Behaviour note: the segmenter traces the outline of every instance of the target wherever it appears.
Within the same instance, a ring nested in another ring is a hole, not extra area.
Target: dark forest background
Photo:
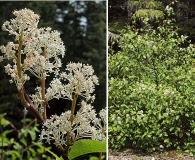
[[[12,11],[21,9],[28,8],[32,10],[41,16],[38,28],[39,27],[45,27],[50,26],[53,30],[57,30],[61,33],[61,37],[64,42],[66,48],[65,57],[62,61],[64,69],[68,62],[78,62],[87,63],[93,66],[95,73],[99,79],[99,84],[96,88],[95,95],[96,93],[96,99],[93,104],[97,111],[106,106],[106,2],[102,1],[98,2],[88,1],[79,1],[73,2],[69,1],[63,2],[51,2],[47,1],[39,2],[23,2],[18,1],[14,2],[0,2],[0,27],[7,20],[14,18],[12,12]],[[0,65],[0,113],[6,113],[6,117],[14,123],[19,122],[23,117],[23,108],[20,101],[17,97],[17,90],[15,85],[9,83],[10,77],[5,74],[4,69],[4,65],[8,63],[7,61],[3,61]],[[49,104],[51,109],[48,109],[48,116],[55,113],[59,114],[63,111],[68,109],[69,102],[62,100],[52,100]],[[9,36],[8,33],[1,30],[0,33],[0,45],[6,45],[10,41],[14,41],[13,37]],[[25,84],[28,93],[33,93],[34,89],[37,85],[36,79],[34,79],[33,82]],[[51,77],[47,80],[48,82],[53,78]],[[28,116],[31,116],[30,112]]]
[[[135,29],[144,29],[143,18],[147,18],[149,19],[149,23],[151,27],[155,27],[161,25],[164,19],[171,18],[175,19],[174,25],[177,27],[177,32],[181,35],[187,35],[192,42],[193,43],[195,43],[195,1],[193,0],[109,0],[108,3],[108,30],[113,33],[120,34],[120,30],[124,29],[127,25],[135,27]],[[170,16],[165,13],[166,6],[173,7],[174,14]]]

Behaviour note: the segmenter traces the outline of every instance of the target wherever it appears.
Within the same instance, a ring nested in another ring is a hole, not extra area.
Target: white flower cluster
[[[106,117],[107,117],[106,113],[106,109],[102,109],[99,114],[102,121],[105,122],[107,121]]]
[[[70,121],[71,112],[69,111],[63,113],[59,116],[55,115],[51,116],[51,118],[46,120],[47,121],[43,124],[43,128],[40,136],[40,140],[46,140],[46,142],[50,144],[52,140],[55,144],[57,145],[55,146],[62,145],[67,145],[67,135],[69,136],[71,145],[75,141],[79,139],[84,137],[89,138],[101,140],[105,139],[105,133],[102,132],[102,129],[101,124],[102,120],[96,117],[96,113],[92,106],[83,101],[81,103],[81,107],[80,109],[75,116],[73,122]],[[105,118],[106,113],[106,109],[101,111],[102,118]]]
[[[16,55],[15,55],[17,50],[18,50],[19,45],[17,44],[12,43],[14,42],[8,42],[7,46],[5,47],[6,46],[1,46],[0,48],[2,53],[4,53],[4,58],[7,59],[16,59]]]
[[[43,113],[44,109],[42,105],[43,103],[43,101],[41,93],[41,87],[36,87],[35,89],[36,93],[31,95],[30,96],[34,105],[39,112],[39,113]]]
[[[169,16],[172,15],[174,15],[174,11],[172,6],[171,8],[171,4],[170,4],[166,6],[165,10]]]
[[[16,85],[18,90],[21,90],[22,87],[25,82],[31,78],[26,74],[23,74],[23,72],[22,73],[23,75],[22,78],[19,78],[17,73],[18,73],[16,64],[15,63],[12,67],[10,64],[7,64],[5,67],[5,72],[9,75],[10,75],[12,79],[11,78],[10,83],[14,83],[12,82],[14,81]]]
[[[61,67],[61,59],[58,57],[60,56],[64,57],[65,52],[65,48],[63,43],[60,37],[60,33],[56,31],[51,31],[51,28],[47,27],[48,28],[43,28],[35,30],[31,35],[32,37],[25,43],[24,54],[25,52],[27,58],[24,61],[24,68],[32,73],[39,78],[41,76],[45,77],[48,75],[45,73],[51,73],[55,71],[55,68],[57,68]],[[44,70],[45,74],[41,74]],[[45,55],[43,55],[43,52],[45,52]]]
[[[137,116],[138,119],[142,119],[144,117],[144,113],[143,110],[139,110],[141,111],[138,111]]]
[[[66,67],[65,72],[59,73],[61,65],[61,57],[64,57],[65,49],[64,45],[60,37],[60,33],[56,31],[52,31],[50,27],[44,28],[37,28],[39,20],[39,15],[28,9],[24,9],[12,12],[17,18],[5,22],[2,27],[3,30],[9,32],[9,34],[14,35],[16,43],[10,42],[5,46],[1,46],[0,49],[4,56],[0,56],[0,62],[4,59],[8,59],[12,60],[13,65],[9,64],[5,66],[5,70],[11,77],[10,83],[14,81],[19,91],[23,91],[22,88],[25,82],[31,78],[25,72],[29,71],[41,81],[41,85],[35,89],[36,93],[30,96],[32,103],[42,116],[43,112],[46,116],[46,105],[48,101],[54,98],[61,98],[68,99],[72,101],[71,111],[64,112],[60,116],[54,115],[49,119],[44,118],[45,122],[40,137],[41,140],[46,140],[49,144],[52,140],[57,145],[68,145],[74,143],[76,140],[84,137],[101,140],[105,139],[106,125],[106,109],[101,110],[98,119],[95,111],[91,105],[95,98],[95,95],[92,95],[95,89],[95,85],[99,84],[97,76],[94,75],[94,71],[92,66],[79,63],[69,63]],[[54,73],[55,77],[50,83],[49,88],[45,89],[45,79],[50,73]],[[79,111],[74,115],[76,105],[78,96],[83,97],[85,101],[82,101]]]
[[[13,66],[10,65],[6,66],[6,72],[10,75],[12,79],[16,84],[18,89],[22,87],[17,85],[23,85],[29,78],[24,74],[26,70],[28,70],[39,79],[44,78],[49,75],[47,74],[53,72],[58,68],[61,67],[61,60],[58,56],[64,56],[65,52],[65,48],[63,43],[60,37],[60,33],[56,31],[51,31],[51,28],[47,27],[48,28],[37,28],[39,20],[39,16],[32,11],[28,9],[24,9],[17,11],[12,12],[16,16],[15,18],[5,22],[2,27],[3,31],[8,31],[10,35],[15,35],[15,39],[17,43],[10,42],[5,46],[1,46],[0,49],[4,55],[0,57],[0,62],[4,59],[13,59]],[[19,66],[22,71],[22,75],[19,76]]]
[[[155,89],[157,87],[155,86],[157,85],[153,84],[149,86],[148,85],[141,82],[136,82],[136,86],[137,86],[139,91],[146,90],[150,90],[151,91]],[[135,92],[137,89],[134,89]]]
[[[67,66],[66,71],[68,72],[63,72],[59,75],[59,79],[55,79],[51,82],[50,86],[47,90],[46,96],[48,101],[49,100],[55,98],[59,99],[60,98],[64,98],[68,99],[72,101],[74,95],[79,95],[86,98],[86,101],[90,100],[94,101],[95,97],[96,96],[90,94],[93,93],[95,89],[95,85],[98,85],[98,80],[97,76],[93,75],[94,71],[92,67],[92,66],[87,65],[80,63],[69,63]],[[65,86],[64,84],[65,82]]]
[[[171,7],[169,6],[171,5],[167,5],[165,9],[165,10],[170,12],[171,11],[174,9]]]
[[[174,95],[177,91],[173,88],[169,87],[171,88],[166,88],[164,91],[164,95],[169,96]]]
[[[14,35],[16,36],[16,40],[19,40],[20,35],[23,34],[24,39],[28,39],[28,38],[33,30],[34,31],[37,27],[39,20],[40,16],[36,14],[32,11],[28,9],[25,8],[18,11],[14,11],[13,14],[17,17],[14,19],[9,20],[11,21],[6,21],[2,26],[2,30],[7,31],[8,31],[10,35]]]

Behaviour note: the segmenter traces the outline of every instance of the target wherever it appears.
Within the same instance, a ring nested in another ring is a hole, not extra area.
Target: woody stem
[[[45,69],[43,69],[41,81],[41,93],[43,102],[42,105],[44,110],[43,113],[43,119],[46,120],[47,119],[46,110],[46,105],[45,90],[45,76],[44,78]],[[46,54],[46,47],[44,47],[44,49],[43,53],[42,53],[45,58]]]

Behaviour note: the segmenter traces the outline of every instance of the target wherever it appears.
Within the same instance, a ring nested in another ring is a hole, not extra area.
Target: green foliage
[[[145,9],[141,9],[139,10],[134,14],[132,18],[135,19],[147,18],[151,20],[160,20],[158,19],[162,20],[164,18],[164,14],[163,11],[157,10]]]
[[[53,155],[56,159],[57,160],[63,160],[63,158],[61,157],[59,157],[53,152],[48,149],[46,149],[46,151]]]
[[[153,9],[157,9],[162,8],[162,4],[163,6],[162,2],[153,0],[137,0],[133,1],[128,1],[129,5],[133,5],[131,6],[135,8],[140,8]]]
[[[121,19],[116,18],[118,19],[114,19],[110,22],[109,23],[109,27],[108,25],[109,29],[108,29],[110,32],[117,33],[124,28],[124,25],[125,27],[128,23],[127,24],[128,20],[127,22],[128,19],[124,17],[119,18]]]
[[[73,159],[79,156],[90,153],[97,152],[106,152],[106,141],[91,140],[89,139],[82,139],[77,141],[72,145],[74,146],[71,146],[69,154],[70,159]]]
[[[85,154],[92,153],[97,152],[95,153],[102,152],[106,152],[106,141],[102,141],[86,139],[82,139],[77,141],[71,146],[70,150],[69,154],[68,152],[69,157],[71,160],[76,158]],[[47,148],[44,149],[56,158],[56,160],[63,160],[63,158],[61,157],[59,157],[53,152],[49,149]],[[92,156],[91,155],[90,160],[93,160],[100,159],[94,156]],[[39,143],[33,143],[36,145],[40,147],[42,145]],[[104,157],[105,156],[102,156],[102,160]]]
[[[40,142],[36,142],[37,141],[37,132],[39,132],[37,123],[33,123],[33,121],[29,119],[23,119],[23,123],[24,127],[20,129],[17,129],[9,120],[5,119],[3,114],[1,114],[0,117],[0,133],[1,131],[0,138],[0,159],[3,160],[10,159],[14,160],[18,159],[27,160],[37,160],[41,159],[46,160],[50,160],[52,159],[45,154],[45,149],[49,149],[50,148],[45,148]],[[38,145],[33,144],[35,143],[38,144]]]
[[[165,149],[171,149],[175,148],[180,149],[187,149],[192,153],[194,152],[195,124],[194,116],[195,112],[194,102],[195,80],[194,76],[195,70],[194,66],[195,62],[195,46],[191,44],[187,41],[185,36],[180,36],[175,32],[175,28],[170,26],[169,28],[167,24],[165,26],[161,26],[154,30],[148,30],[141,34],[135,31],[129,30],[124,32],[120,42],[121,51],[114,55],[110,55],[108,60],[109,64],[109,88],[108,92],[109,112],[109,148],[119,148],[127,146],[150,152]]]
[[[129,1],[128,4],[127,11],[128,9],[128,13],[129,17],[131,14],[131,18],[133,25],[134,23],[136,27],[142,27],[144,26],[144,22],[143,21],[147,19],[150,23],[152,26],[157,24],[162,21],[165,17],[163,3],[159,1],[149,0],[143,1],[145,0],[137,0],[135,1]]]

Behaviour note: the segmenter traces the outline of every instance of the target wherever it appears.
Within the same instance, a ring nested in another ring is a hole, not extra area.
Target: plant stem
[[[70,119],[71,125],[72,125],[74,118],[74,114],[76,105],[77,97],[78,99],[78,94],[75,94],[72,101],[71,112]],[[72,144],[70,137],[70,133],[68,132],[66,136],[67,140],[66,146],[63,153],[67,156],[65,158],[64,156],[65,160],[69,160],[68,155],[67,155],[70,147]]]
[[[18,53],[17,62],[17,66],[18,76],[20,80],[22,77],[22,66],[21,62],[22,54],[21,56],[22,52],[23,37],[23,31],[22,31],[20,36],[19,39],[19,44]],[[19,94],[19,96],[24,107],[28,108],[29,106],[25,99],[24,92],[24,91],[23,87],[18,90]]]
[[[21,100],[22,105],[26,108],[31,111],[41,124],[42,123],[44,122],[44,121],[42,117],[41,117],[39,113],[36,109],[34,105],[29,97],[25,92],[24,90],[24,86],[22,86],[22,87],[18,89],[19,96]],[[19,38],[19,46],[18,51],[17,62],[17,66],[18,76],[20,80],[22,77],[22,65],[21,61],[22,57],[22,52],[23,36],[23,32],[21,32],[21,34]]]
[[[69,146],[68,149],[66,147],[65,149],[61,146],[63,145],[59,145],[57,146],[58,150],[58,152],[59,150],[62,155],[64,160],[70,160],[68,157],[68,152]]]
[[[75,94],[72,101],[71,112],[71,114],[70,119],[72,125],[74,118],[74,114],[76,105],[77,97],[78,99],[78,94]]]
[[[100,152],[99,156],[99,160],[102,160],[102,152]]]
[[[36,117],[40,124],[44,123],[44,120],[40,114],[35,107],[31,100],[27,94],[26,93],[25,95],[23,90],[24,90],[22,87],[22,91],[19,91],[19,96],[21,100],[23,106],[25,107],[32,112],[35,117]]]
[[[45,76],[44,78],[45,69],[43,69],[41,81],[41,91],[43,103],[42,104],[43,109],[44,109],[43,114],[43,118],[46,122],[47,117],[46,112],[46,105],[47,101],[46,103],[45,92]],[[45,58],[46,56],[46,47],[44,47],[44,49],[43,53],[42,53]]]
[[[22,69],[21,60],[22,54],[21,56],[22,52],[20,51],[22,51],[23,37],[23,31],[22,31],[20,36],[19,39],[19,46],[18,51],[17,64],[18,77],[21,79],[22,75]]]
[[[46,110],[46,105],[45,92],[45,79],[43,76],[41,79],[41,91],[43,103],[42,104],[43,109],[44,107],[43,115],[43,119],[46,120],[47,119]]]

